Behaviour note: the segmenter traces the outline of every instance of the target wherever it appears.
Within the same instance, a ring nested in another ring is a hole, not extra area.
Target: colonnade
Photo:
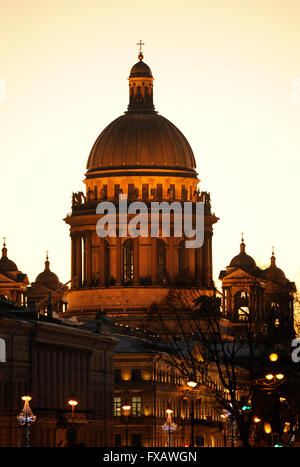
[[[169,285],[175,284],[177,280],[181,278],[185,271],[189,272],[193,284],[199,286],[211,286],[212,282],[212,231],[208,229],[205,233],[205,240],[203,246],[197,249],[187,248],[182,244],[185,240],[181,238],[172,237],[168,238],[144,237],[131,238],[130,245],[132,252],[133,270],[130,285],[141,285],[141,279],[147,277],[149,286],[158,284]],[[124,284],[124,249],[130,239],[117,237],[113,238],[99,238],[94,230],[76,230],[71,233],[71,255],[72,289],[78,289],[82,287],[91,287]],[[162,245],[164,249],[164,257],[165,281],[162,281],[161,272],[158,268],[158,259]],[[146,267],[147,260],[151,267]]]

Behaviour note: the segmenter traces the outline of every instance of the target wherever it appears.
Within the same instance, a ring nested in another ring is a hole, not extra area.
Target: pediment
[[[257,276],[254,275],[248,272],[243,269],[238,268],[236,269],[231,270],[233,271],[228,271],[226,272],[226,276],[223,277],[223,281],[225,281],[228,279],[253,279],[257,279]]]
[[[3,285],[3,283],[7,284],[11,283],[15,284],[17,282],[14,278],[9,276],[4,273],[0,272],[0,283],[2,283]]]

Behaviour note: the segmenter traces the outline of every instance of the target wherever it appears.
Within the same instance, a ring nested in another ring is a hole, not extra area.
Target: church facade
[[[155,300],[161,302],[172,288],[186,286],[197,287],[210,294],[214,289],[212,265],[212,245],[213,225],[219,220],[211,211],[210,194],[199,190],[194,154],[184,135],[168,120],[157,113],[153,103],[153,78],[151,70],[143,61],[143,55],[139,54],[139,60],[131,69],[129,79],[129,109],[105,128],[94,143],[88,159],[84,192],[73,193],[72,213],[64,219],[70,227],[72,257],[71,274],[72,279],[68,302],[68,313],[89,320],[100,308],[108,314],[132,325],[140,325],[146,311]],[[185,248],[185,236],[174,235],[174,212],[170,216],[170,236],[152,237],[149,229],[149,236],[98,238],[96,226],[100,216],[95,213],[99,202],[108,201],[115,205],[117,216],[117,228],[121,227],[119,208],[120,195],[127,197],[128,202],[143,201],[150,211],[151,202],[177,202],[182,206],[187,202],[203,201],[205,206],[204,225],[204,242],[202,248]]]

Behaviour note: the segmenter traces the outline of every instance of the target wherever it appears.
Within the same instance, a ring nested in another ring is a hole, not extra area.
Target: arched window
[[[128,285],[133,283],[133,279],[134,261],[133,262],[134,257],[133,240],[129,239],[124,242],[123,247],[123,280],[124,284],[128,284]]]
[[[0,362],[6,362],[6,344],[4,339],[2,338],[0,338]]]
[[[243,291],[238,291],[234,296],[234,303],[235,319],[241,321],[246,321],[248,320],[249,312],[249,303],[248,296],[247,292]]]
[[[166,261],[165,254],[165,244],[163,240],[159,239],[157,241],[157,276],[158,282],[162,282],[166,277],[166,270],[165,265]]]

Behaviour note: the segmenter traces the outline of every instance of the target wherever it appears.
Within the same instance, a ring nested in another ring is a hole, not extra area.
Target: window
[[[133,240],[129,239],[124,242],[123,251],[123,282],[126,284],[132,284],[133,282],[133,267],[134,269],[133,260],[133,253],[134,255],[133,246]]]
[[[114,374],[115,372],[115,382],[120,382],[121,380],[121,369],[115,369]]]
[[[141,370],[139,369],[132,369],[132,381],[135,382],[141,381]]]
[[[136,397],[132,397],[132,408],[131,415],[136,417],[140,417],[141,415],[141,397],[139,396],[134,396]]]
[[[248,301],[248,296],[247,292],[243,291],[241,291],[236,293],[234,297],[235,315],[235,319],[239,320],[240,321],[247,321],[248,319],[249,314]]]
[[[121,416],[122,409],[121,408],[121,397],[114,397],[114,416]]]

